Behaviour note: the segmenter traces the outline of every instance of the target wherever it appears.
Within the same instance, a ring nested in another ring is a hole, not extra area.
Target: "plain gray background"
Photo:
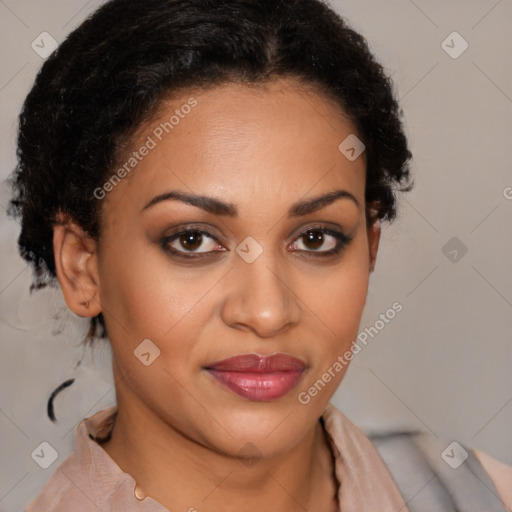
[[[384,226],[380,250],[360,331],[372,326],[396,300],[404,309],[372,338],[356,358],[332,402],[365,431],[410,426],[424,429],[449,442],[455,440],[485,451],[512,465],[512,380],[511,375],[512,347],[512,174],[511,170],[512,98],[512,0],[390,0],[384,1],[338,0],[331,3],[364,36],[393,79],[402,106],[414,159],[415,190],[402,198],[397,222]],[[101,342],[93,355],[78,345],[88,325],[67,311],[58,288],[29,294],[31,271],[16,253],[17,224],[4,215],[10,193],[4,182],[0,190],[1,240],[0,309],[0,432],[0,511],[15,512],[26,506],[73,448],[75,428],[82,418],[115,403],[108,345]],[[0,135],[1,181],[5,180],[15,165],[15,131],[19,109],[43,60],[30,45],[44,31],[59,42],[102,2],[91,0],[0,0],[0,100],[1,104]],[[50,442],[60,456],[47,470],[41,469],[30,456],[41,441]],[[59,423],[51,423],[46,414],[46,400],[55,387],[72,376],[77,380],[55,400]]]

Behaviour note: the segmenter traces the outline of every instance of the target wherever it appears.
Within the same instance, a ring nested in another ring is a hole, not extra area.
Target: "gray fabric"
[[[454,470],[441,456],[449,444],[425,433],[415,432],[396,432],[382,435],[370,435],[369,438],[384,461],[404,499],[410,512],[509,512],[501,501],[494,485],[473,452],[462,444],[468,455],[467,459]],[[450,456],[454,453],[449,451]]]

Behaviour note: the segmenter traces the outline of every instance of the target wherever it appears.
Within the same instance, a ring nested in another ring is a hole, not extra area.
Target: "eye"
[[[225,247],[210,233],[201,229],[188,228],[167,236],[162,239],[160,243],[163,249],[174,257],[186,259],[190,259],[207,257],[217,253],[226,251]],[[290,246],[292,251],[307,254],[314,257],[324,257],[337,254],[353,239],[340,231],[321,226],[312,226],[300,233]]]
[[[205,231],[194,229],[187,229],[166,237],[162,241],[162,245],[165,250],[179,257],[199,257],[208,253],[219,252],[225,249],[212,235]],[[196,254],[199,256],[194,256]]]
[[[294,250],[307,253],[319,253],[313,256],[327,256],[339,253],[342,249],[348,245],[352,238],[339,231],[329,229],[324,226],[311,227],[301,233],[298,238],[290,245]]]

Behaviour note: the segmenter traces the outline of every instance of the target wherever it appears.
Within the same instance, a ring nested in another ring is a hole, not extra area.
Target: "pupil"
[[[317,248],[322,246],[323,242],[323,233],[322,233],[318,231],[309,231],[304,235],[306,239],[305,243],[310,245],[309,246],[316,249]]]
[[[197,233],[191,232],[180,236],[180,240],[184,248],[190,250],[195,250],[201,246],[202,240],[202,233]]]

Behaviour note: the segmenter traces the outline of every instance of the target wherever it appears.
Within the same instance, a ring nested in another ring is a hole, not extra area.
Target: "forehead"
[[[355,128],[335,101],[294,79],[281,79],[264,85],[252,86],[229,83],[202,91],[189,90],[162,101],[156,115],[139,130],[131,146],[117,166],[129,169],[125,176],[106,197],[106,208],[116,209],[116,204],[129,202],[131,206],[140,210],[153,196],[172,189],[227,199],[234,204],[240,204],[240,210],[251,205],[253,210],[262,204],[257,198],[266,197],[273,204],[281,202],[288,195],[291,203],[309,193],[315,194],[338,188],[347,188],[364,204],[365,164],[364,155],[351,162],[337,147],[349,136],[355,134]]]

